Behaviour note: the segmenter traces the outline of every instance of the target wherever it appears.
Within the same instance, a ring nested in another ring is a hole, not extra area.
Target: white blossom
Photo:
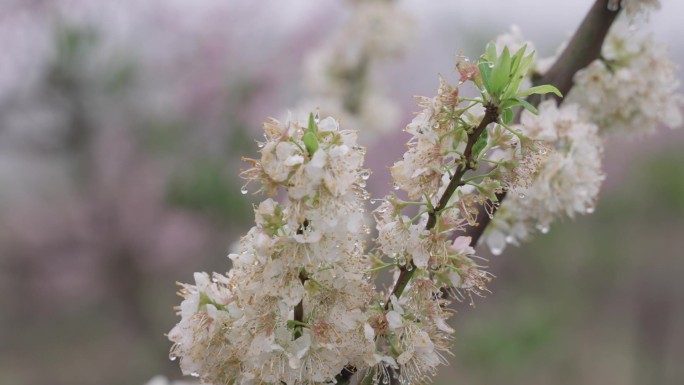
[[[553,99],[542,103],[539,107],[539,116],[523,111],[520,128],[528,136],[546,143],[551,148],[544,163],[529,186],[509,193],[487,230],[484,238],[491,251],[495,254],[499,254],[507,243],[517,243],[526,238],[537,229],[543,232],[547,232],[552,222],[559,217],[573,217],[578,213],[583,214],[593,212],[600,187],[604,177],[601,165],[603,144],[598,134],[598,126],[583,120],[580,115],[580,107],[575,104],[565,104],[559,108]]]
[[[599,126],[602,133],[650,134],[661,124],[675,129],[682,125],[682,114],[681,110],[684,105],[684,98],[678,91],[680,84],[675,75],[676,65],[669,59],[666,48],[653,42],[650,36],[642,36],[633,31],[624,23],[616,23],[609,33],[602,49],[603,58],[595,61],[575,75],[575,86],[567,96],[566,100],[580,105],[586,118]]]
[[[234,264],[227,276],[216,275],[210,280],[208,274],[195,274],[195,285],[184,285],[181,294],[184,298],[179,309],[181,320],[168,335],[174,343],[171,356],[179,357],[183,373],[197,376],[206,383],[238,382],[243,383],[312,383],[329,382],[348,365],[365,365],[363,357],[373,356],[375,348],[366,343],[366,318],[363,312],[372,296],[366,272],[368,266],[364,253],[363,201],[368,195],[361,187],[367,170],[362,169],[364,149],[357,145],[355,133],[341,130],[337,121],[328,118],[309,124],[292,120],[283,123],[273,120],[265,125],[266,137],[260,160],[251,160],[253,167],[243,173],[246,177],[263,185],[265,190],[275,195],[281,190],[288,192],[286,202],[278,203],[269,197],[255,208],[255,226],[241,240],[238,252],[229,255]],[[305,134],[315,137],[313,146],[310,138],[305,140]]]
[[[633,18],[641,14],[647,16],[652,10],[656,10],[660,9],[661,5],[659,0],[609,0],[608,7],[611,10],[617,10],[621,6],[629,17]]]

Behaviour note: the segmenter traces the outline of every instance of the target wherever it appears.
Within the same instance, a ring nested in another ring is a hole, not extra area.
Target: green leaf
[[[502,119],[504,123],[504,124],[509,125],[513,118],[513,114],[512,109],[508,108],[507,108],[503,110],[502,115]]]
[[[506,109],[509,109],[516,106],[520,105],[520,104],[516,99],[512,98],[506,98],[508,99],[503,99],[499,105],[499,107],[502,111]]]
[[[502,96],[502,98],[509,98],[513,97],[517,93],[520,86],[522,82],[525,77],[525,75],[521,74],[514,74],[510,82],[508,87]]]
[[[487,44],[486,49],[485,58],[490,62],[494,63],[497,59],[496,47],[495,42],[491,41]]]
[[[478,69],[481,75],[484,86],[487,91],[491,94],[491,88],[489,82],[490,75],[491,71],[490,63],[488,62],[480,62],[478,65]]]
[[[534,94],[542,94],[553,93],[559,97],[563,97],[562,93],[555,87],[547,84],[547,85],[536,86],[520,92],[516,96],[520,98],[528,96]]]
[[[313,113],[310,113],[309,117],[308,126],[307,130],[303,136],[302,140],[303,140],[305,147],[311,157],[317,150],[319,146],[318,141],[317,134],[316,136],[317,130],[317,124],[314,117]]]
[[[490,75],[490,85],[492,92],[498,96],[500,96],[501,91],[505,88],[508,83],[509,78],[510,74],[511,65],[511,61],[510,52],[506,46],[503,51],[501,56],[497,59],[496,63],[493,68]]]
[[[307,131],[304,135],[302,139],[306,148],[306,149],[310,156],[314,156],[313,155],[317,150],[319,146],[317,138],[315,133],[311,131]]]
[[[482,133],[478,138],[473,146],[472,152],[473,152],[474,157],[477,158],[482,150],[484,149],[487,144],[488,136],[488,131],[485,129]]]
[[[516,99],[523,107],[536,115],[539,113],[536,107],[531,104],[524,99],[520,98],[516,98]]]
[[[317,125],[313,113],[310,113],[308,123],[308,131],[311,132],[316,133],[317,131]]]
[[[518,50],[513,56],[511,62],[511,74],[515,74],[517,73],[520,66],[521,61],[526,49],[527,45],[526,44]]]

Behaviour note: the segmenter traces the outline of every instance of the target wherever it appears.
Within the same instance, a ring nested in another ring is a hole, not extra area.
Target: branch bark
[[[600,56],[601,48],[608,32],[620,11],[612,11],[608,9],[608,0],[597,0],[588,13],[573,36],[568,45],[548,72],[541,77],[533,79],[536,84],[551,84],[560,90],[563,95],[567,94],[573,86],[573,78],[576,72],[587,66]],[[485,212],[484,206],[480,206],[478,216],[479,222],[477,226],[471,226],[466,229],[466,235],[471,237],[471,246],[475,247],[492,218]],[[432,228],[436,222],[436,211],[444,207],[441,203],[443,199],[447,201],[458,186],[465,170],[461,173],[456,173],[450,182],[451,192],[447,198],[445,193],[437,207],[430,215],[427,229]],[[411,271],[406,266],[401,269],[399,278],[392,291],[397,296],[402,293],[416,269],[411,260]],[[338,384],[349,384],[353,382],[359,382],[365,375],[365,371],[354,373],[350,371],[341,373],[338,377]],[[535,106],[541,101],[540,95],[534,95],[527,100]],[[496,195],[500,202],[505,199],[506,193]],[[389,299],[385,305],[386,309],[390,303]],[[393,378],[391,384],[398,383]],[[455,181],[456,176],[460,179]],[[559,103],[563,100],[557,99]],[[353,374],[356,381],[352,378]]]
[[[461,162],[442,195],[439,200],[437,206],[428,213],[428,220],[426,224],[426,230],[433,229],[437,222],[437,217],[440,212],[446,208],[451,197],[459,186],[463,185],[463,177],[467,171],[472,170],[474,161],[472,151],[474,144],[489,124],[496,122],[499,116],[499,111],[497,105],[489,104],[485,106],[485,115],[479,124],[468,136],[468,138]],[[411,258],[407,264],[401,267],[399,276],[384,306],[386,310],[389,309],[390,299],[392,295],[400,297],[416,270],[416,267]]]
[[[574,83],[573,79],[576,72],[588,66],[591,62],[600,57],[601,48],[610,28],[620,11],[612,11],[608,9],[608,0],[597,0],[588,13],[564,50],[554,64],[543,76],[533,79],[535,84],[550,84],[558,88],[564,96],[570,91]],[[479,207],[478,226],[470,226],[466,228],[466,235],[471,237],[471,246],[475,247],[491,220],[491,216],[486,213],[484,206]],[[532,95],[527,101],[536,106],[541,102],[541,95]],[[496,195],[500,203],[506,196],[506,192]],[[550,93],[561,104],[562,99]],[[518,115],[515,120],[520,120]]]

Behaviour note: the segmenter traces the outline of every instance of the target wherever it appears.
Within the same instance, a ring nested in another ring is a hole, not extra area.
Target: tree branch
[[[597,0],[582,22],[565,49],[553,65],[543,76],[533,79],[535,85],[542,84],[551,84],[560,90],[563,95],[567,94],[573,86],[573,79],[576,72],[584,68],[600,56],[602,45],[609,30],[620,11],[612,11],[608,9],[608,0]],[[492,218],[485,210],[485,206],[479,206],[478,218],[482,220],[475,226],[466,227],[466,235],[471,237],[471,246],[475,247]],[[536,106],[541,102],[541,95],[532,95],[527,101]],[[500,203],[506,198],[506,192],[496,195]],[[563,100],[551,94],[560,104]],[[519,114],[515,119],[519,121]],[[492,206],[495,211],[497,206]]]
[[[568,45],[554,64],[544,76],[533,79],[535,84],[551,84],[560,90],[563,95],[567,94],[573,86],[573,78],[576,72],[585,67],[600,56],[601,48],[609,29],[620,12],[608,10],[608,0],[597,0],[584,19]],[[466,235],[471,237],[471,246],[476,246],[491,218],[481,205],[478,215],[480,222],[477,226],[469,226],[466,230]],[[392,290],[392,294],[401,294],[410,280],[415,270],[415,265],[410,261],[411,271],[406,267],[402,267],[397,282]],[[436,213],[444,207],[441,203],[443,199],[448,202],[445,191],[440,203],[430,215],[426,228],[431,229],[436,223]],[[460,166],[447,188],[452,194],[458,186],[465,171],[459,172]],[[353,371],[343,371],[338,377],[338,384],[348,384],[352,382]],[[533,95],[527,100],[535,106],[541,101],[541,96]],[[366,371],[355,373],[357,383],[362,379]],[[505,192],[497,195],[499,202],[503,201],[506,196]],[[386,310],[390,301],[388,300],[385,305]],[[468,146],[472,152],[472,145]],[[392,383],[397,382],[392,378]],[[469,145],[471,140],[469,135]],[[455,181],[456,177],[460,178]]]
[[[472,151],[474,144],[489,124],[496,122],[499,116],[499,110],[497,106],[493,104],[489,104],[485,106],[485,115],[479,124],[468,136],[468,138],[461,162],[442,195],[439,200],[437,206],[428,213],[428,220],[426,226],[426,230],[431,230],[436,225],[438,214],[447,206],[450,199],[453,194],[459,186],[463,185],[463,176],[468,171],[474,169],[474,161]],[[392,295],[400,297],[416,270],[416,267],[411,258],[406,265],[401,267],[399,276],[384,306],[386,310],[389,309],[390,299]]]

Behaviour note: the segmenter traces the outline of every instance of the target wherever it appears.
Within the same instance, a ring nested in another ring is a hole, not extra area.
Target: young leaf
[[[480,152],[484,149],[487,143],[488,137],[488,131],[485,129],[482,133],[478,138],[473,146],[473,147],[472,151],[475,158],[477,158],[478,157]]]
[[[520,98],[516,98],[516,99],[523,107],[531,112],[536,115],[539,113],[536,107],[531,104],[524,99]]]
[[[491,41],[487,44],[486,48],[486,52],[485,57],[488,61],[493,63],[497,60],[496,47],[495,42]]]
[[[508,108],[505,108],[502,113],[502,117],[501,117],[504,123],[504,124],[509,125],[513,118],[513,114],[512,109]]]
[[[510,74],[511,62],[510,52],[506,46],[501,55],[497,60],[495,65],[491,72],[490,77],[490,85],[492,92],[498,96],[500,96],[501,91],[504,89],[508,82]]]
[[[489,82],[490,74],[491,70],[490,63],[486,62],[480,62],[478,65],[478,69],[481,75],[482,79],[482,81],[486,90],[491,94],[491,88]]]
[[[317,131],[317,126],[314,115],[313,113],[310,113],[308,121],[308,131],[311,132],[316,133]]]
[[[314,156],[313,155],[318,148],[319,147],[318,143],[318,139],[316,134],[317,130],[317,125],[313,113],[310,113],[307,130],[303,136],[302,141],[303,141],[309,156]]]
[[[516,96],[522,98],[534,94],[542,94],[553,93],[559,97],[563,97],[560,91],[555,87],[547,84],[547,85],[536,86],[520,92]]]
[[[310,131],[307,131],[303,136],[302,141],[303,139],[304,144],[309,155],[312,156],[317,151],[318,147],[319,147],[317,138],[314,132]]]

